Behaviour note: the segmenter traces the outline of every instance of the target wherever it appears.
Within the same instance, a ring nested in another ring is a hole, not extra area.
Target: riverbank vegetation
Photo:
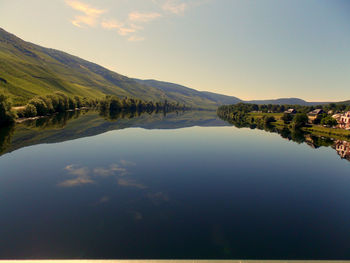
[[[217,113],[219,117],[233,124],[238,127],[247,127],[265,129],[271,130],[271,128],[281,131],[284,129],[293,130],[299,130],[302,132],[331,138],[349,140],[350,138],[350,131],[342,129],[331,128],[336,124],[336,120],[330,117],[330,115],[326,113],[320,114],[320,115],[313,124],[308,123],[307,113],[315,109],[315,106],[283,105],[260,105],[240,103],[235,105],[225,105],[218,108]],[[335,113],[341,111],[345,111],[350,109],[348,105],[342,104],[333,104],[321,105],[323,111]],[[286,110],[291,108],[295,109],[297,113],[293,114],[285,113]]]

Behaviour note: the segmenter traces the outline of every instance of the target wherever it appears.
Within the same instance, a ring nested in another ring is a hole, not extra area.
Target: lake
[[[256,129],[237,128],[219,119],[214,112],[193,112],[161,114],[124,115],[112,120],[101,117],[98,113],[91,111],[82,113],[74,113],[19,124],[14,128],[1,131],[0,146],[0,259],[62,258],[93,259],[258,259],[350,259],[350,161],[340,158],[339,144],[347,146],[346,142],[334,142],[325,146],[315,144],[313,138],[296,142],[282,138],[279,134]]]

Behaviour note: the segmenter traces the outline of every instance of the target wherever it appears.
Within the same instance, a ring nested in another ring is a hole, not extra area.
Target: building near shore
[[[291,114],[295,114],[298,112],[294,109],[291,108],[285,111],[284,112],[284,113]]]
[[[316,109],[312,111],[307,114],[309,121],[309,123],[314,123],[314,122],[318,117],[321,114],[326,113],[322,110],[324,109]]]
[[[339,118],[337,119],[338,123],[338,127],[342,129],[350,130],[350,111],[346,112],[345,114],[341,114]]]

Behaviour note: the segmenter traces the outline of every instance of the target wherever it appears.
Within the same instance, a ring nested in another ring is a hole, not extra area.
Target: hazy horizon
[[[255,100],[285,98],[298,98],[316,102],[349,100],[350,96],[349,88],[350,80],[350,53],[348,49],[350,42],[349,26],[350,20],[347,15],[350,5],[347,1],[265,1],[193,0],[189,1],[171,0],[136,0],[131,2],[126,0],[115,1],[105,0],[53,0],[49,2],[44,0],[16,1],[3,0],[0,4],[1,28],[27,41],[50,48],[57,49],[96,63],[120,74],[135,78],[159,80],[178,84],[202,91],[208,91],[237,97],[243,100]]]

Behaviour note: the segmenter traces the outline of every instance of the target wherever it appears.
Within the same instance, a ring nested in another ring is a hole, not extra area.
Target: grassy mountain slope
[[[216,108],[218,105],[229,104],[234,104],[240,102],[241,100],[235,97],[227,96],[209,92],[202,92],[180,85],[172,83],[154,80],[147,80],[133,79],[136,81],[141,84],[142,84],[158,88],[165,92],[169,97],[182,103],[184,103],[191,98],[195,103],[200,104],[206,104],[211,105]]]
[[[24,41],[0,28],[0,88],[8,92],[17,106],[23,104],[31,98],[37,95],[43,95],[58,91],[64,92],[68,95],[76,95],[84,97],[99,98],[109,94],[117,95],[122,98],[127,97],[137,98],[145,100],[162,101],[166,99],[170,101],[175,101],[190,106],[204,108],[216,108],[219,104],[215,98],[215,94],[210,95],[193,90],[179,85],[167,83],[169,85],[173,85],[176,89],[166,89],[156,81],[152,82],[135,80],[111,71],[98,65],[60,51],[46,48]],[[216,95],[220,97],[232,98],[224,95]]]
[[[129,96],[127,97],[141,98],[145,100],[162,100],[167,98],[166,94],[162,91],[158,89],[140,84],[131,79],[106,69],[98,65],[68,54],[60,51],[44,48],[24,41],[5,31],[0,28],[0,87],[8,91],[13,98],[15,102],[19,104],[36,95],[42,95],[50,93],[54,91],[61,91],[69,95],[76,95],[96,98],[104,96],[106,94],[112,94],[122,97]]]

